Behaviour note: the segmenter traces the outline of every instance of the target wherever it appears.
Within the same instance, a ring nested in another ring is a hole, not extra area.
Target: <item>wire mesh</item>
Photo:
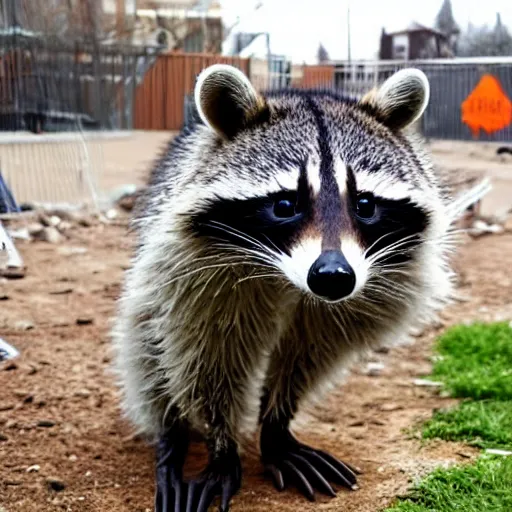
[[[95,206],[103,163],[100,133],[133,128],[135,88],[155,59],[158,48],[138,47],[127,44],[105,44],[88,30],[87,19],[75,19],[75,25],[68,25],[76,11],[62,21],[68,23],[64,32],[51,16],[52,3],[38,0],[3,1],[3,24],[0,28],[0,172],[18,203],[83,203]]]

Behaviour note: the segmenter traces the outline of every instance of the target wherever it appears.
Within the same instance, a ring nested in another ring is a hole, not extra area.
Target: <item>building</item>
[[[103,8],[105,15],[118,18],[117,24],[133,27],[130,34],[130,39],[132,43],[148,46],[153,45],[163,46],[170,51],[221,53],[223,29],[220,5],[217,0],[138,0],[132,12],[129,5],[125,11],[125,22],[119,21],[123,15],[119,13],[119,5],[123,0],[103,0]],[[135,0],[124,0],[128,3]]]
[[[380,60],[410,60],[440,58],[447,58],[453,56],[451,49],[450,40],[448,36],[437,30],[422,25],[416,22],[412,22],[406,29],[397,32],[387,33],[383,29],[381,37],[379,56]]]

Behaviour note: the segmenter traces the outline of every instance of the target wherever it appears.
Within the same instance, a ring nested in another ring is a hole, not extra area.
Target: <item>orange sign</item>
[[[481,79],[475,88],[461,105],[462,111],[462,122],[468,125],[475,137],[478,137],[481,129],[490,134],[506,127],[512,123],[512,103],[506,94],[497,78],[486,73]]]

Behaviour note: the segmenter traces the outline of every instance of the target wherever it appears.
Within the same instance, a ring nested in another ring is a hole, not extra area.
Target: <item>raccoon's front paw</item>
[[[220,512],[228,512],[231,498],[240,490],[242,470],[240,460],[237,452],[212,461],[201,475],[189,482],[186,508],[186,512],[207,512],[209,507],[217,496],[221,496]]]
[[[184,430],[176,428],[164,435],[160,440],[157,446],[156,453],[156,483],[155,506],[155,512],[180,512],[186,489],[182,476],[183,474],[183,468],[189,444],[188,433]]]
[[[315,500],[314,489],[333,497],[337,495],[330,482],[355,490],[357,486],[356,470],[345,463],[337,459],[324,451],[315,449],[301,443],[286,429],[273,428],[264,424],[261,435],[261,446],[262,460],[266,473],[270,475],[276,488],[281,492],[289,484],[293,484],[311,501]]]

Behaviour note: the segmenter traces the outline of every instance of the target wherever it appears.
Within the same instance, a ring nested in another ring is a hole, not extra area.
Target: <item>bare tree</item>
[[[466,31],[461,37],[459,50],[458,54],[462,56],[508,56],[512,54],[512,37],[507,28],[502,22],[500,14],[498,12],[495,26],[491,28],[487,26],[481,26],[477,27],[471,24]]]
[[[451,0],[444,0],[442,5],[436,17],[435,24],[435,28],[444,34],[445,34],[448,39],[450,48],[456,54],[458,40],[460,33],[460,29],[455,20],[452,9]]]
[[[320,64],[325,63],[330,61],[330,58],[328,53],[326,49],[323,45],[324,44],[320,43],[317,52],[317,60],[318,64]]]

